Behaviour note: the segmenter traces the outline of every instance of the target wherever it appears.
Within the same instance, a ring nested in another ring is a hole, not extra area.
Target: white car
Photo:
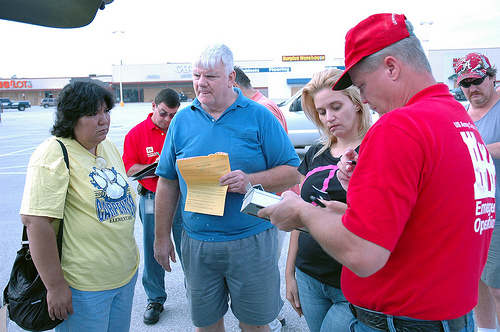
[[[301,107],[301,99],[302,89],[301,89],[289,99],[279,104],[278,105],[286,118],[288,130],[288,135],[293,145],[297,149],[304,148],[312,145],[318,143],[318,139],[320,138],[320,134],[314,123],[307,118]]]

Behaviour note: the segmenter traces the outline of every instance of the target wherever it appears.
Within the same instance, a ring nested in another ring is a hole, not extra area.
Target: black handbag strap
[[[60,144],[60,145],[63,152],[63,155],[65,163],[69,171],[69,158],[67,150],[63,142],[58,139],[55,140]]]
[[[62,251],[62,244],[63,228],[64,220],[62,219],[61,218],[58,230],[57,239],[57,244],[59,256],[59,259],[61,259]],[[60,140],[56,139],[56,140],[60,145],[63,152],[63,155],[65,163],[69,172],[69,158],[67,150],[64,144]],[[27,228],[23,224],[22,245],[23,246],[28,246],[29,244],[27,233]]]

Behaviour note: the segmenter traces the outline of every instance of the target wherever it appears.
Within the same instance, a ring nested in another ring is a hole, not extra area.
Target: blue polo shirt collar
[[[238,96],[236,100],[230,107],[226,109],[219,119],[223,117],[226,113],[238,108],[239,107],[245,107],[249,104],[250,100],[249,98],[244,97],[240,89],[233,86],[233,90],[238,94]],[[201,111],[207,115],[208,116],[209,116],[207,112],[202,108],[201,104],[198,99],[199,98],[195,98],[190,108],[194,111],[197,110]]]

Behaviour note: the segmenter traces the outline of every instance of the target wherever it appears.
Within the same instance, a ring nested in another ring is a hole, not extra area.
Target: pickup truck
[[[18,109],[19,111],[23,111],[27,108],[31,107],[30,101],[12,101],[8,98],[0,98],[1,104],[2,102],[3,109]]]

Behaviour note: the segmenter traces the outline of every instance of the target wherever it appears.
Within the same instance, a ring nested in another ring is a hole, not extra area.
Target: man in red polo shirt
[[[177,92],[168,88],[159,91],[152,103],[153,112],[148,115],[146,119],[131,129],[125,137],[123,159],[128,177],[144,169],[157,161],[163,148],[166,134],[171,121],[180,106],[180,100]],[[142,279],[143,286],[148,297],[148,305],[143,318],[144,323],[150,325],[157,323],[167,297],[165,289],[164,278],[165,271],[157,262],[154,257],[154,230],[155,226],[154,203],[156,189],[159,176],[153,176],[139,180],[138,192],[140,196],[139,207],[139,214],[143,225],[144,267]],[[175,217],[173,229],[174,240],[178,254],[180,255],[180,241],[182,226],[181,212],[179,207]]]

